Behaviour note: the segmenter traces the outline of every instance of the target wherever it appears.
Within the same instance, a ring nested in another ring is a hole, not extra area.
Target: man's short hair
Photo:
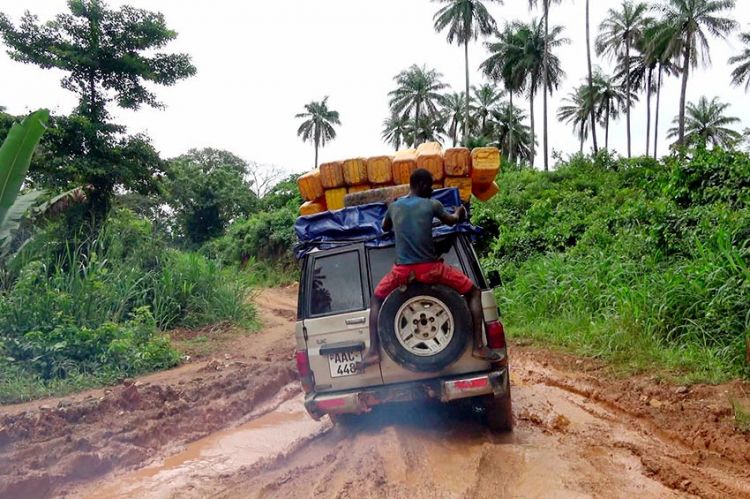
[[[422,168],[418,168],[411,174],[410,179],[410,187],[414,189],[424,185],[431,186],[433,185],[433,177],[430,171]]]

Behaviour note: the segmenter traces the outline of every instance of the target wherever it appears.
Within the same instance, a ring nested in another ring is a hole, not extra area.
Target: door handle
[[[345,323],[349,326],[365,324],[367,318],[363,317],[359,317],[357,318],[346,319]]]

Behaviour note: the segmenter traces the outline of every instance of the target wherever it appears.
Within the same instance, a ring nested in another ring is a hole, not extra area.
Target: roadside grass
[[[734,415],[735,426],[739,431],[750,433],[750,398],[746,398],[742,400],[734,399],[730,401],[733,409]]]
[[[635,334],[610,322],[592,322],[590,318],[562,319],[538,320],[527,323],[508,321],[505,326],[509,337],[516,340],[530,340],[533,346],[549,349],[559,349],[566,352],[607,361],[613,374],[622,377],[647,372],[672,382],[681,384],[706,383],[720,383],[738,377],[737,373],[728,372],[725,359],[714,350],[692,344],[677,346],[666,345],[645,334]]]
[[[173,367],[181,362],[181,354],[163,332],[177,328],[201,328],[210,324],[229,323],[244,330],[257,330],[256,308],[246,299],[252,288],[238,272],[200,254],[166,248],[164,243],[155,237],[150,223],[125,210],[110,215],[106,226],[94,236],[67,234],[65,227],[50,225],[13,262],[12,271],[0,291],[0,403],[23,401],[115,383],[119,380]]]
[[[299,267],[294,263],[274,263],[266,259],[258,259],[250,257],[239,271],[244,281],[249,287],[256,288],[269,288],[290,285],[298,282],[299,276]]]
[[[35,374],[11,368],[7,366],[0,366],[0,405],[26,402],[43,398],[63,396],[89,389],[97,388],[117,382],[108,375],[99,375],[72,373],[65,379],[58,379],[46,380]]]
[[[533,339],[539,345],[565,348],[574,353],[608,360],[623,373],[650,371],[685,382],[718,382],[750,375],[745,343],[750,336],[750,189],[750,156],[742,152],[696,149],[685,157],[675,155],[658,162],[650,158],[619,159],[606,153],[590,158],[578,154],[549,174],[529,169],[503,171],[499,176],[500,193],[490,201],[473,206],[472,221],[486,229],[477,244],[485,270],[497,270],[504,283],[497,291],[498,303],[510,335]]]

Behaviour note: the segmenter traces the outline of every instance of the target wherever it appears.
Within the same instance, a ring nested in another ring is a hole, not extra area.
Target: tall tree
[[[520,23],[513,23],[513,31],[502,51],[494,54],[485,63],[485,71],[500,71],[504,79],[508,78],[515,88],[525,88],[529,98],[532,141],[532,149],[531,160],[532,166],[536,155],[534,150],[536,145],[534,102],[538,90],[543,87],[544,80],[543,76],[546,70],[549,91],[558,87],[565,74],[561,67],[560,59],[551,51],[570,41],[562,36],[564,28],[560,26],[554,26],[545,38],[543,21],[535,19],[528,24]],[[545,56],[545,48],[550,51]]]
[[[177,223],[176,232],[194,245],[199,245],[211,239],[222,235],[229,224],[238,217],[247,216],[257,207],[257,199],[250,183],[246,178],[249,166],[246,161],[227,151],[208,148],[200,150],[192,149],[187,153],[169,161],[165,185],[165,196],[174,213],[174,219]]]
[[[653,83],[656,93],[656,108],[655,112],[653,157],[658,159],[659,126],[661,103],[661,94],[664,76],[678,75],[681,69],[675,62],[678,55],[670,41],[674,38],[675,25],[669,20],[658,20],[650,25],[643,34],[642,47],[644,59],[649,68],[656,68],[657,75]]]
[[[527,118],[526,114],[521,110],[509,104],[503,104],[491,111],[491,120],[497,140],[496,145],[508,155],[508,162],[512,163],[518,160],[529,162],[531,158],[532,145],[531,140],[531,132],[530,128],[526,122]]]
[[[464,46],[465,64],[465,90],[464,141],[468,140],[470,105],[470,87],[468,47],[469,42],[477,39],[479,35],[488,36],[496,31],[496,23],[494,19],[489,13],[482,0],[433,0],[433,1],[447,4],[439,9],[433,17],[435,31],[441,32],[447,28],[447,41],[451,44],[455,42]],[[503,0],[484,0],[484,2],[493,2],[503,4]]]
[[[459,127],[463,121],[463,116],[465,112],[465,94],[462,92],[453,92],[444,96],[442,103],[442,112],[447,122],[447,135],[452,141],[452,146],[456,147],[458,140],[458,133]]]
[[[383,130],[381,136],[384,141],[389,144],[392,145],[395,150],[401,149],[401,144],[412,145],[406,142],[407,136],[410,130],[410,117],[407,115],[403,115],[396,113],[392,113],[383,123]]]
[[[337,125],[341,125],[339,112],[328,108],[328,95],[320,101],[312,101],[304,106],[306,112],[295,115],[295,118],[304,120],[297,130],[297,135],[301,137],[304,142],[310,142],[314,144],[315,152],[315,168],[318,167],[319,148],[324,146],[329,142],[336,138],[336,131],[334,127]]]
[[[750,88],[750,32],[740,34],[740,38],[744,46],[742,53],[729,59],[729,63],[736,66],[732,72],[732,85],[740,86],[744,83],[746,93]]]
[[[509,116],[514,116],[514,95],[524,91],[527,79],[526,68],[516,60],[521,52],[518,48],[523,44],[519,39],[522,27],[521,23],[506,23],[502,31],[497,34],[497,41],[486,43],[486,47],[490,53],[489,57],[482,63],[480,67],[486,75],[493,80],[502,82],[509,95]],[[511,144],[516,142],[513,136],[516,128],[511,126],[508,130],[509,136],[508,140]],[[512,147],[508,152],[508,159],[511,163],[514,158],[514,151]],[[534,144],[530,139],[529,148],[533,155]],[[533,163],[532,159],[527,160]],[[533,137],[533,127],[531,131]]]
[[[626,109],[628,158],[632,156],[631,115],[632,102],[631,98],[630,75],[631,49],[642,36],[648,22],[646,14],[648,10],[648,5],[642,2],[634,3],[630,0],[624,0],[620,10],[609,9],[607,16],[600,25],[600,33],[596,41],[597,54],[612,57],[623,58],[626,62],[626,85],[625,92],[627,100]]]
[[[605,149],[609,150],[609,132],[611,120],[617,118],[621,110],[625,108],[627,100],[623,87],[618,83],[615,77],[603,74],[598,68],[594,74],[594,88],[597,118],[605,129]]]
[[[389,93],[391,111],[406,116],[413,116],[414,129],[419,129],[420,119],[423,114],[433,119],[438,117],[440,110],[440,104],[443,98],[440,92],[448,86],[441,81],[442,74],[433,69],[428,69],[424,66],[411,65],[411,67],[403,71],[394,77],[397,87]]]
[[[594,153],[598,153],[598,146],[596,130],[595,105],[594,99],[595,93],[593,79],[593,75],[591,51],[590,20],[590,4],[589,0],[586,0],[585,9],[586,34],[587,56],[587,60],[588,82],[589,90],[587,94],[589,101],[588,105],[590,113],[590,119]]]
[[[60,13],[49,22],[41,23],[36,15],[26,12],[17,28],[4,14],[0,13],[0,31],[11,58],[17,61],[63,72],[62,87],[79,95],[79,103],[73,115],[59,124],[59,134],[67,139],[56,154],[64,162],[50,165],[50,172],[68,182],[88,186],[90,209],[96,215],[106,214],[115,189],[137,190],[154,187],[153,181],[159,170],[159,162],[145,137],[124,138],[124,128],[110,123],[107,105],[112,102],[122,108],[137,109],[144,105],[158,108],[162,106],[147,84],[153,84],[169,86],[196,73],[187,54],[161,52],[178,34],[169,29],[162,14],[126,6],[113,10],[102,0],[68,0],[69,13]]]
[[[677,146],[685,145],[685,121],[687,88],[691,68],[697,68],[699,61],[706,65],[710,63],[710,53],[708,35],[712,35],[719,38],[725,38],[737,27],[737,23],[729,17],[721,17],[735,6],[735,0],[665,0],[658,8],[664,19],[668,20],[675,29],[671,30],[672,35],[670,51],[680,53],[682,58],[682,82],[680,98],[678,121],[678,133]]]
[[[580,143],[580,152],[583,153],[584,143],[587,140],[589,131],[589,120],[592,114],[591,103],[594,97],[589,95],[590,90],[588,85],[581,85],[573,90],[567,97],[563,99],[564,104],[559,109],[557,115],[559,120],[572,125]]]
[[[543,8],[543,14],[544,36],[545,43],[543,53],[545,57],[543,62],[542,79],[542,87],[546,90],[543,94],[543,135],[544,163],[545,171],[548,171],[548,96],[547,92],[552,93],[551,77],[549,70],[549,64],[547,59],[551,51],[551,47],[548,42],[550,37],[549,24],[549,13],[551,4],[559,4],[563,0],[529,0],[529,6],[533,7],[541,3]]]
[[[445,118],[440,115],[431,116],[425,115],[421,115],[417,128],[414,127],[415,123],[408,121],[405,136],[405,142],[412,144],[418,144],[426,142],[442,142],[441,135],[445,135]]]
[[[486,83],[478,87],[472,87],[474,104],[473,108],[478,122],[480,123],[480,127],[479,131],[480,135],[487,135],[487,120],[491,112],[501,101],[503,97],[503,92],[494,85],[490,83]]]
[[[741,122],[738,118],[724,114],[731,104],[720,102],[717,96],[710,101],[703,95],[696,104],[691,102],[687,104],[685,129],[684,144],[694,144],[703,146],[734,147],[742,138],[742,134],[728,126]],[[680,130],[679,125],[681,117],[677,116],[673,121],[676,126],[670,129],[668,134],[669,138],[679,138]]]

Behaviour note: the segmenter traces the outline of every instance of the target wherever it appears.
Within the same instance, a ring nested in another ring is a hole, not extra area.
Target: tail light
[[[306,350],[297,350],[295,356],[296,364],[302,386],[306,394],[312,391],[314,386],[314,382],[312,372],[310,366],[308,354]]]
[[[501,349],[506,347],[505,333],[503,324],[499,321],[486,322],[485,327],[488,346],[492,349]]]

